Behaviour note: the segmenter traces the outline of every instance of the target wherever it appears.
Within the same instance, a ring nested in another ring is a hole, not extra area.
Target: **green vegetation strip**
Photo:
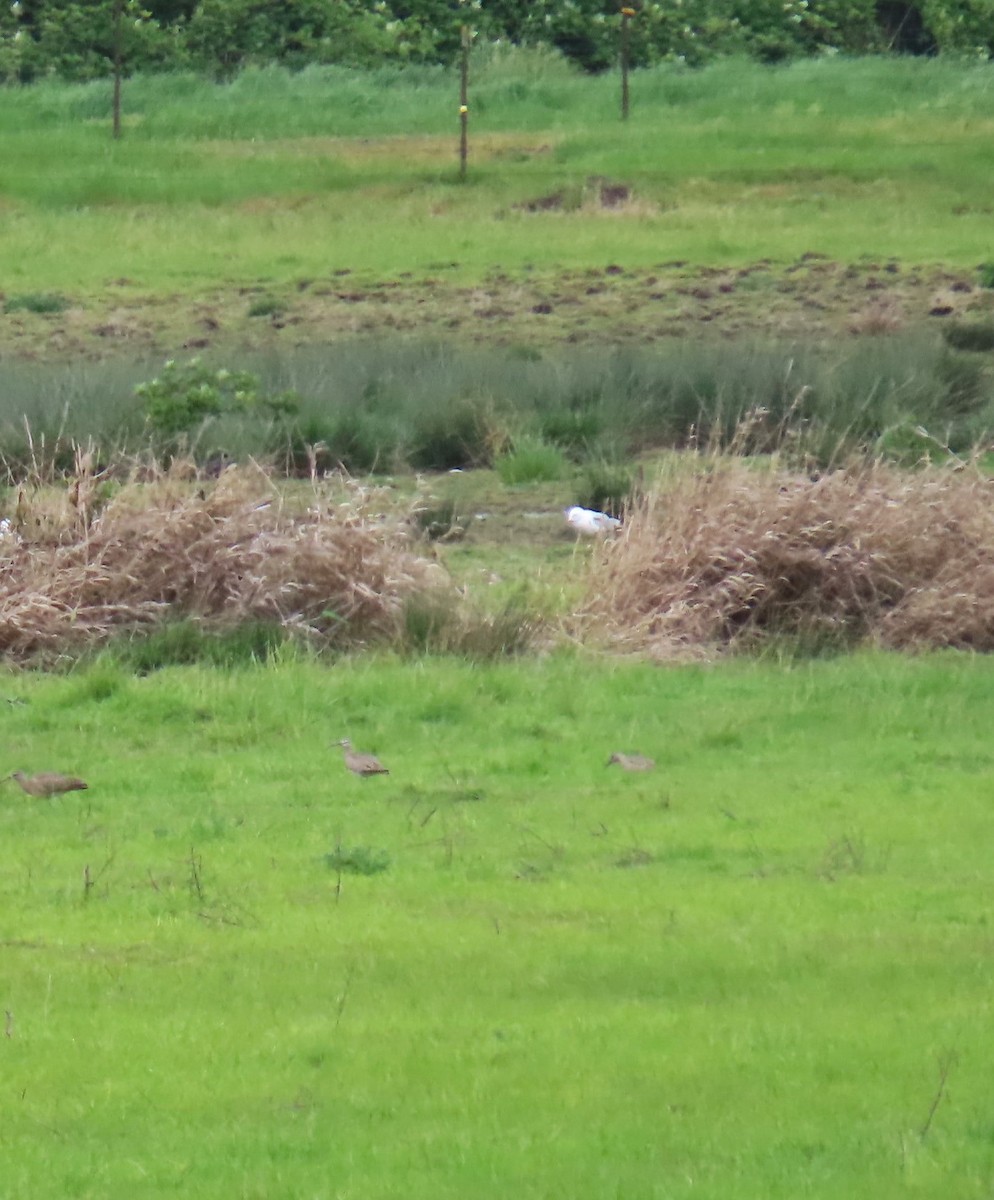
[[[183,1195],[433,1197],[749,1196],[780,1200],[855,1196],[980,1197],[990,1194],[988,1008],[992,988],[990,662],[945,654],[926,658],[855,657],[791,667],[734,661],[722,669],[593,664],[577,657],[479,668],[455,661],[342,663],[330,671],[296,660],[227,673],[189,667],[135,678],[106,665],[63,678],[9,675],[3,681],[6,768],[80,773],[90,789],[47,801],[0,790],[3,984],[4,1193],[10,1200]],[[365,781],[347,774],[334,741],[344,736],[383,759],[391,774]],[[629,775],[605,764],[615,750],[654,756],[656,771]]]
[[[642,72],[634,80],[632,117],[624,126],[618,121],[616,77],[582,77],[557,61],[521,55],[499,56],[474,72],[469,181],[457,180],[456,76],[443,71],[253,71],[222,87],[182,75],[129,80],[125,89],[126,133],[119,143],[110,142],[109,84],[46,83],[6,94],[0,120],[5,220],[0,266],[5,291],[102,294],[114,280],[129,279],[153,294],[206,291],[220,280],[287,284],[340,270],[382,279],[407,271],[428,278],[453,262],[464,280],[474,280],[495,266],[511,271],[616,263],[628,267],[674,260],[739,265],[767,257],[788,261],[813,250],[844,260],[867,254],[974,266],[990,257],[988,162],[994,107],[987,64],[908,60],[806,61],[775,70],[732,60],[695,72],[672,63]]]

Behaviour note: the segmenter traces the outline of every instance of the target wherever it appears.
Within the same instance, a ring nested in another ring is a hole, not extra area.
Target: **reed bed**
[[[80,453],[66,490],[22,485],[0,541],[0,650],[15,661],[50,656],[103,644],[114,633],[145,631],[171,620],[192,619],[219,630],[251,622],[267,622],[342,646],[395,637],[400,628],[407,597],[441,583],[438,567],[414,553],[403,521],[378,512],[376,492],[346,483],[346,499],[318,484],[306,505],[288,506],[259,466],[231,467],[214,480],[203,477],[189,462],[135,469],[119,487],[93,471],[89,455]]]
[[[607,542],[592,561],[586,597],[578,615],[587,633],[598,629],[615,648],[667,657],[788,635],[841,645],[868,642],[899,649],[949,647],[994,650],[994,482],[963,460],[908,472],[881,461],[863,462],[809,476],[718,456],[705,469],[680,476],[666,489],[648,495],[635,504],[618,539]]]

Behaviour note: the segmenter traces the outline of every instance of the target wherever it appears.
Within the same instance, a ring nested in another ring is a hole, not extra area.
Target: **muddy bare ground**
[[[720,336],[830,337],[891,332],[949,319],[994,317],[994,291],[981,286],[978,271],[912,265],[892,260],[843,263],[810,254],[791,264],[761,261],[741,268],[695,267],[673,262],[635,269],[609,263],[603,267],[555,272],[495,273],[471,285],[461,280],[459,263],[440,265],[431,276],[371,280],[344,270],[329,277],[302,278],[288,284],[221,287],[201,294],[149,294],[137,280],[115,279],[98,295],[61,297],[63,312],[31,312],[31,297],[0,295],[0,358],[48,361],[228,352],[319,343],[358,334],[455,335],[465,342],[515,346],[599,342],[640,344],[707,333]]]

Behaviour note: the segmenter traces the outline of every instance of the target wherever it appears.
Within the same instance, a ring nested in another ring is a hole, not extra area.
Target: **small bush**
[[[495,443],[498,439],[490,425],[484,405],[480,401],[464,400],[447,407],[428,408],[413,415],[414,424],[407,456],[410,465],[416,469],[440,471],[491,465],[496,448]]]
[[[624,465],[601,460],[586,464],[582,470],[576,493],[577,503],[584,507],[605,512],[620,519],[633,498],[635,480],[631,469]]]
[[[954,349],[969,352],[988,352],[994,350],[994,323],[986,322],[957,323],[943,325],[942,334],[947,344]]]
[[[10,296],[5,300],[3,310],[5,314],[10,314],[24,311],[39,314],[59,314],[71,307],[71,301],[62,295],[53,293],[29,293]]]
[[[600,413],[590,408],[573,409],[569,408],[556,408],[542,416],[539,423],[540,434],[544,440],[561,448],[575,460],[580,460],[597,440],[603,430],[603,423]]]
[[[412,595],[405,604],[403,612],[403,642],[404,648],[418,655],[449,648],[454,640],[453,633],[458,623],[458,614],[454,599],[431,593]]]
[[[522,439],[515,444],[514,449],[498,458],[495,464],[498,474],[504,484],[509,485],[556,481],[563,478],[570,469],[567,459],[559,448],[538,440]]]
[[[387,471],[393,468],[399,451],[400,436],[396,422],[391,416],[358,408],[352,408],[339,413],[325,441],[327,454],[331,461],[353,474],[362,474]]]
[[[143,402],[146,421],[153,432],[168,444],[193,431],[210,419],[251,414],[282,427],[299,410],[299,397],[290,391],[272,395],[263,393],[258,376],[249,371],[210,367],[195,358],[185,363],[168,360],[160,376],[135,386],[134,395]]]

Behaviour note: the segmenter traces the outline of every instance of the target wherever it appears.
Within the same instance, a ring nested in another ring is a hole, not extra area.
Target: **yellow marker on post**
[[[472,37],[472,33],[468,25],[463,25],[461,29],[461,44],[459,108],[460,126],[459,166],[459,179],[465,181],[467,173],[468,149],[468,92],[469,58]]]

